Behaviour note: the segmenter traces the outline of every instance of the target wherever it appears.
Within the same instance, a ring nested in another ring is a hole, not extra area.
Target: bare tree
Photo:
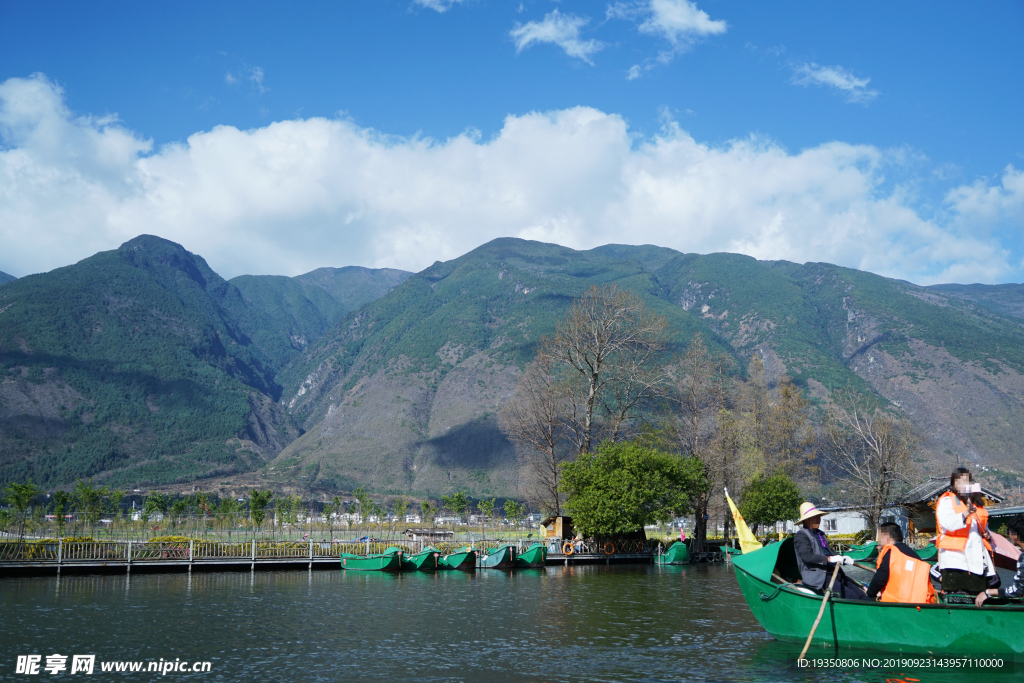
[[[541,353],[527,368],[519,380],[514,397],[503,406],[499,414],[499,427],[511,441],[525,450],[535,493],[531,496],[556,515],[561,513],[560,466],[570,452],[566,445],[567,433],[565,425],[568,418],[566,402],[554,372],[556,361],[551,354]]]
[[[725,404],[724,378],[726,358],[710,352],[700,334],[696,334],[676,367],[677,381],[672,397],[674,403],[676,440],[682,453],[696,457],[702,462],[709,489],[700,494],[695,502],[695,518],[694,551],[703,551],[706,540],[711,491],[718,490],[716,479],[716,463],[720,454],[716,452],[715,443],[719,436],[718,414]]]
[[[846,489],[851,491],[855,502],[867,517],[870,529],[876,529],[883,509],[892,502],[901,484],[909,482],[915,471],[911,458],[920,440],[910,421],[883,409],[849,388],[836,392],[829,407],[824,433],[828,456],[837,473],[846,477]]]
[[[793,478],[796,473],[815,474],[805,466],[815,457],[814,447],[816,439],[809,416],[809,403],[803,394],[803,390],[795,385],[789,377],[784,376],[779,382],[775,396],[770,398],[764,421],[762,433],[762,448],[764,452],[766,464],[765,476],[771,476],[780,471]]]
[[[663,383],[664,376],[655,366],[654,359],[665,347],[666,319],[648,310],[640,296],[612,285],[593,287],[575,301],[563,319],[557,324],[555,333],[541,351],[567,372],[561,385],[569,401],[567,416],[571,437],[578,453],[588,453],[594,445],[597,419],[603,410],[608,419],[609,438],[618,439],[628,417],[647,399],[652,397]]]

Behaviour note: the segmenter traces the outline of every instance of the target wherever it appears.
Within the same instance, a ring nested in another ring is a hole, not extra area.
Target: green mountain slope
[[[928,286],[929,290],[939,292],[962,299],[983,308],[1015,317],[1024,317],[1024,285],[1020,284],[987,285],[975,284],[969,285],[951,284]]]
[[[250,343],[226,310],[241,305],[240,293],[213,272],[202,259],[163,239],[143,236],[71,266],[17,280],[0,290],[0,419],[0,443],[4,480],[32,478],[43,485],[63,484],[78,478],[108,472],[110,482],[127,484],[179,480],[249,469],[291,439],[287,422],[268,397],[279,393],[268,358]]]
[[[8,282],[16,280],[17,278],[4,272],[0,271],[0,286]]]
[[[243,275],[228,281],[240,291],[246,305],[232,308],[243,330],[272,360],[276,368],[284,366],[348,312],[382,296],[393,287],[406,279],[411,274],[400,270],[348,267],[344,268],[323,268],[296,277]]]
[[[300,433],[276,402],[281,392],[274,374],[346,312],[344,301],[360,301],[389,285],[402,272],[336,269],[319,280],[334,290],[292,278],[240,278],[241,288],[214,273],[203,259],[164,239],[141,235],[113,251],[101,253],[71,266],[9,282],[0,293],[0,480],[23,480],[30,476],[38,483],[52,486],[95,475],[116,485],[177,482],[249,471],[277,453]]]
[[[522,474],[514,451],[497,429],[495,414],[513,390],[521,364],[532,357],[538,337],[549,332],[572,298],[594,283],[614,282],[640,293],[654,309],[668,317],[679,349],[699,331],[733,357],[738,372],[755,352],[761,355],[773,380],[787,373],[818,399],[847,384],[879,392],[914,418],[928,435],[925,458],[931,461],[953,460],[956,455],[985,464],[1019,465],[1024,407],[1020,400],[1024,367],[1024,330],[1019,321],[941,292],[832,265],[765,262],[734,254],[693,255],[659,248],[615,245],[579,252],[554,245],[500,238],[453,261],[437,263],[345,319],[277,377],[284,388],[283,402],[307,432],[282,452],[272,465],[276,478],[343,487],[365,484],[384,492],[439,493],[464,486],[477,495],[521,495]]]
[[[412,274],[406,271],[388,268],[372,269],[354,266],[339,268],[320,268],[305,274],[297,276],[293,279],[307,286],[319,288],[331,296],[346,312],[355,310],[370,302],[380,298],[393,288],[408,279]]]

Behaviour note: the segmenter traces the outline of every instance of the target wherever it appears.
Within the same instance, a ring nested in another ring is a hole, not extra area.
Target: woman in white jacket
[[[990,534],[988,528],[988,514],[984,507],[980,489],[967,469],[958,466],[951,475],[950,489],[939,498],[936,507],[936,523],[938,555],[938,563],[943,591],[979,593],[998,581],[991,555]]]

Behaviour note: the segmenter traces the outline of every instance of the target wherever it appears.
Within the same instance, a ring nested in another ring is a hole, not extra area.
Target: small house
[[[453,530],[432,528],[409,528],[404,531],[404,536],[411,541],[417,542],[421,541],[427,543],[436,543],[449,542],[454,539],[454,534]]]
[[[545,530],[544,537],[548,539],[554,538],[559,539],[568,540],[573,538],[572,518],[565,516],[549,516],[540,522],[541,527]]]
[[[859,533],[867,528],[867,518],[861,510],[853,507],[820,507],[821,512],[825,513],[821,521],[820,530],[827,535],[850,535]]]

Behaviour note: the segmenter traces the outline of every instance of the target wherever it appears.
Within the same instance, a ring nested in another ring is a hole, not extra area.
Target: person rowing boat
[[[795,533],[793,540],[793,547],[801,579],[801,585],[819,592],[823,590],[827,580],[837,565],[853,565],[853,559],[834,552],[828,544],[825,534],[819,528],[823,514],[813,503],[805,502],[800,507],[800,517],[797,521],[804,526]],[[868,596],[858,584],[839,570],[833,591],[837,597],[846,599],[867,600]]]

